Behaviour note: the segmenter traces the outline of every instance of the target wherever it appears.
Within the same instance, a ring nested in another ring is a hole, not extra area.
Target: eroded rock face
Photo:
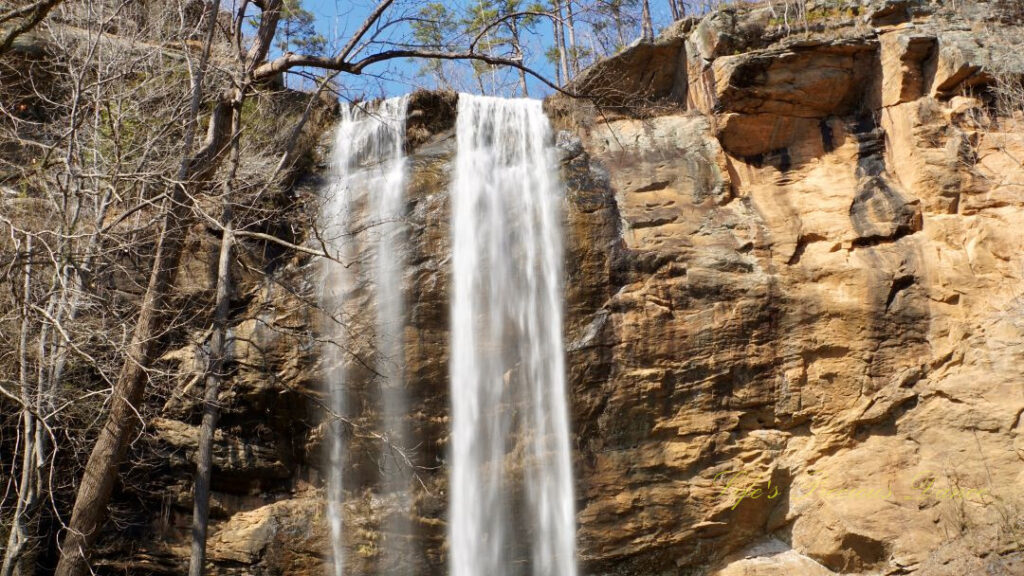
[[[959,33],[919,3],[887,2],[856,14],[838,38],[776,39],[764,13],[731,13],[680,24],[660,43],[636,46],[598,70],[675,106],[638,119],[616,101],[618,116],[580,121],[565,102],[551,101],[566,188],[566,331],[582,573],[593,575],[983,574],[1016,574],[1022,569],[1024,456],[1024,115],[997,117],[986,102],[992,61],[1015,61],[997,41],[979,36],[968,47]],[[303,311],[302,298],[315,296],[314,265],[297,257],[276,272],[296,293],[268,285],[249,288],[237,380],[227,391],[225,429],[215,452],[215,515],[210,556],[215,574],[321,574],[327,547],[318,463],[322,436],[315,315]],[[410,509],[375,487],[378,440],[354,433],[346,558],[352,575],[404,567],[406,573],[445,574],[449,234],[447,188],[454,151],[452,94],[414,97],[409,143],[406,376],[421,484]],[[152,427],[154,449],[168,456],[169,515],[135,552],[136,565],[121,556],[115,566],[174,575],[187,553],[189,482],[179,473],[194,442],[194,428],[179,421],[195,411],[185,392]],[[371,427],[374,419],[372,375],[354,379],[355,420]],[[395,538],[409,538],[418,552],[398,560],[383,553]],[[383,533],[384,517],[409,513],[409,534]],[[198,352],[184,347],[167,357],[188,364]],[[368,298],[351,303],[370,318]],[[357,353],[372,353],[372,341],[359,341]]]
[[[689,57],[689,105],[702,115],[683,112],[648,120],[622,119],[594,127],[583,138],[591,173],[599,175],[620,219],[616,234],[588,238],[580,244],[608,247],[606,261],[615,263],[607,298],[585,327],[601,335],[570,357],[580,456],[580,543],[585,565],[595,574],[674,574],[699,565],[717,574],[916,573],[1010,573],[1020,562],[1019,523],[1002,515],[1020,509],[1023,472],[1020,437],[1024,384],[1018,370],[1005,369],[1022,355],[1021,299],[1021,163],[998,161],[989,151],[995,142],[1024,154],[1021,117],[994,119],[978,99],[944,97],[944,82],[986,84],[976,73],[955,72],[962,58],[942,55],[952,40],[924,24],[867,30],[832,41],[816,39],[711,59]],[[965,59],[1000,52],[991,38]]]

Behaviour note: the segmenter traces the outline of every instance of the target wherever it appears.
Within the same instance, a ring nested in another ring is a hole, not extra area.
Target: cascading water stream
[[[450,191],[452,248],[450,355],[451,415],[449,505],[449,567],[451,576],[575,576],[575,526],[562,321],[562,193],[550,126],[539,101],[498,99],[461,94],[458,105],[454,170]],[[333,576],[342,576],[346,543],[343,531],[344,473],[355,457],[346,454],[341,417],[350,420],[347,395],[355,391],[376,390],[358,398],[361,411],[372,404],[380,408],[373,423],[395,447],[407,447],[409,438],[405,370],[405,255],[409,249],[404,221],[407,168],[404,156],[406,97],[343,109],[333,153],[333,174],[323,215],[323,236],[330,251],[351,267],[328,261],[324,273],[323,298],[331,342],[325,350],[331,419],[327,437],[329,465],[327,492]],[[374,574],[410,574],[412,532],[407,512],[415,507],[409,470],[400,453],[381,447],[376,491],[391,508],[380,520],[379,556]],[[372,370],[352,356],[372,353]]]
[[[348,268],[337,262],[327,262],[324,276],[323,297],[331,341],[325,353],[328,369],[326,376],[331,417],[327,440],[328,462],[327,503],[333,561],[332,575],[343,575],[344,557],[343,510],[346,456],[340,417],[346,416],[347,351],[360,348],[354,338],[361,338],[361,310],[346,310],[346,304],[355,288],[365,284],[374,288],[374,371],[378,374],[382,425],[392,446],[405,447],[407,432],[403,421],[408,408],[404,390],[404,301],[402,285],[404,228],[403,219],[406,167],[404,152],[407,97],[388,99],[376,105],[343,106],[332,155],[332,179],[323,213],[324,236],[330,252],[346,263],[361,263],[360,254],[369,255],[369,266]],[[381,450],[382,489],[398,495],[403,503],[409,501],[409,475],[402,462],[395,462],[394,451]],[[408,533],[406,514],[392,514],[383,528],[385,533],[402,534]],[[403,556],[404,539],[384,546],[385,555]]]
[[[450,569],[452,576],[502,576],[524,572],[509,561],[524,546],[517,534],[530,534],[528,573],[537,576],[575,576],[575,529],[562,323],[561,189],[550,127],[539,101],[498,99],[461,94],[458,103],[455,173],[451,190],[453,255],[450,374],[452,406],[452,465],[449,495]],[[512,501],[517,478],[525,484],[524,504]]]

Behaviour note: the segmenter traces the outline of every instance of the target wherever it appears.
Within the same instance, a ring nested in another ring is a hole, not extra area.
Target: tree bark
[[[642,37],[644,41],[652,41],[654,38],[653,24],[649,4],[649,0],[642,0]]]
[[[510,21],[510,25],[511,39],[514,52],[514,58],[524,62],[524,53],[521,46],[518,25],[514,17]],[[519,70],[520,84],[524,97],[529,97],[525,70],[521,68]]]
[[[252,71],[256,65],[265,60],[272,44],[281,14],[282,0],[264,0],[262,13],[256,35],[248,53],[247,60],[249,64],[248,71]]]
[[[560,86],[569,82],[569,77],[567,63],[567,57],[565,48],[564,35],[563,13],[561,5],[561,0],[552,0],[553,7],[554,11],[552,20],[553,28],[553,37],[558,57],[558,61],[556,67],[557,79]]]
[[[0,15],[0,24],[20,19],[8,29],[3,31],[0,37],[0,56],[9,50],[17,37],[30,31],[43,21],[52,9],[58,5],[64,0],[40,0],[32,4],[11,10]]]
[[[189,576],[202,576],[205,561],[212,465],[212,445],[219,415],[218,399],[223,377],[226,342],[226,326],[230,285],[229,272],[233,236],[230,224],[226,224],[223,231],[218,266],[216,320],[210,348],[210,361],[204,398],[204,408],[198,443],[197,464],[194,485],[194,497],[191,552],[189,567]]]
[[[36,459],[38,455],[36,443],[38,439],[37,430],[39,424],[33,410],[35,402],[30,385],[28,357],[27,353],[29,326],[28,316],[31,296],[32,252],[31,235],[26,239],[25,266],[23,286],[23,299],[19,345],[19,370],[22,431],[22,457],[19,482],[17,489],[15,510],[0,572],[1,576],[28,575],[21,570],[21,560],[30,536],[31,517],[34,510],[37,497]]]
[[[189,567],[189,576],[202,576],[205,560],[209,513],[209,503],[212,472],[212,455],[213,441],[219,415],[219,394],[223,382],[228,351],[227,334],[232,286],[230,275],[233,241],[232,193],[234,177],[237,172],[240,151],[239,147],[241,102],[238,102],[233,113],[232,130],[232,153],[230,174],[225,184],[222,237],[219,252],[216,280],[215,312],[204,398],[204,407],[198,442],[197,465],[194,483],[194,497],[191,552]]]
[[[626,46],[625,34],[622,16],[622,9],[620,5],[616,4],[612,4],[611,10],[611,14],[615,30],[618,43],[615,49],[615,53],[621,50]]]
[[[669,0],[670,11],[673,21],[677,21],[681,19],[685,16],[685,8],[682,0]]]
[[[572,74],[574,78],[579,72],[579,64],[575,35],[573,5],[573,0],[566,0],[566,17],[565,24],[568,32],[569,54],[569,58]]]

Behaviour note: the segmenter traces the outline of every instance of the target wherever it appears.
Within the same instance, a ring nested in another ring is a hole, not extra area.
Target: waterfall
[[[452,422],[449,503],[450,572],[452,576],[502,576],[526,572],[538,576],[575,576],[575,528],[562,322],[561,190],[550,126],[539,101],[498,99],[461,94],[458,102],[455,173],[451,191],[453,260],[450,375]],[[522,547],[529,547],[529,569],[510,565]],[[526,493],[516,498],[517,479]]]
[[[550,126],[539,101],[489,98],[462,94],[459,99],[456,126],[456,153],[451,187],[452,281],[450,311],[451,461],[449,491],[449,562],[451,576],[575,576],[575,529],[562,320],[562,193]],[[373,430],[399,449],[411,444],[406,423],[409,411],[405,378],[405,255],[409,251],[405,221],[407,165],[403,152],[407,98],[395,98],[371,105],[344,106],[333,150],[331,179],[321,225],[322,237],[330,253],[349,266],[331,260],[325,263],[322,290],[327,342],[324,355],[330,417],[325,436],[328,462],[327,501],[333,576],[343,575],[345,543],[343,524],[345,492],[361,488],[363,478],[343,477],[364,446],[345,446],[349,434],[342,423],[371,414]],[[414,504],[411,472],[401,453],[381,445],[375,481],[382,512],[374,574],[409,574],[413,531],[407,512]]]
[[[404,150],[407,96],[378,103],[344,106],[336,134],[332,157],[332,175],[323,212],[323,237],[330,253],[343,262],[362,265],[348,267],[330,260],[325,265],[322,299],[330,341],[325,350],[327,389],[331,414],[326,441],[328,456],[327,505],[333,563],[330,574],[342,576],[344,561],[343,512],[346,457],[341,417],[346,417],[346,386],[350,376],[346,367],[351,361],[350,354],[366,349],[367,327],[374,333],[373,362],[381,406],[381,425],[393,446],[404,447],[407,434],[403,421],[408,407],[404,393],[404,298],[402,286],[404,228],[402,224],[406,168]],[[397,494],[403,503],[410,499],[408,470],[393,460],[395,452],[381,448],[382,489]],[[353,307],[354,293],[362,285],[373,288],[374,321],[371,327],[364,326],[364,310]],[[383,532],[402,535],[409,531],[406,514],[391,514]],[[386,544],[384,554],[402,555],[405,541]]]

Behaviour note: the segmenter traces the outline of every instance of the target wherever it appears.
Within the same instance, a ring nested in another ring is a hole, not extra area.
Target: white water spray
[[[326,376],[331,414],[327,437],[328,457],[327,503],[333,561],[329,574],[342,576],[344,564],[343,508],[344,500],[343,472],[346,466],[346,454],[339,417],[346,416],[346,364],[350,362],[347,350],[360,348],[355,338],[366,338],[359,326],[362,310],[346,310],[346,302],[360,282],[375,287],[375,370],[380,376],[383,424],[393,445],[403,446],[407,432],[403,424],[407,406],[404,391],[404,355],[403,340],[404,312],[402,282],[404,228],[402,222],[406,170],[404,152],[407,97],[386,100],[376,105],[344,106],[336,134],[332,157],[332,177],[323,214],[324,237],[330,252],[346,263],[358,262],[360,251],[372,255],[372,265],[365,268],[348,268],[337,262],[328,261],[325,266],[323,300],[331,342],[326,345],[325,356],[328,368]],[[407,494],[408,477],[394,466],[385,464],[386,455],[381,457],[388,489]],[[389,525],[383,531],[405,533],[407,526]],[[386,553],[402,554],[400,542],[385,548]],[[406,479],[405,485],[389,476],[389,472]],[[356,229],[352,226],[360,217],[365,225]]]
[[[517,549],[530,548],[528,573],[537,576],[575,576],[575,527],[562,323],[562,296],[561,193],[550,127],[539,101],[498,99],[461,94],[458,102],[456,167],[452,189],[453,282],[451,312],[452,467],[449,494],[450,573],[454,576],[503,576],[522,573],[524,568],[511,565]],[[515,478],[521,478],[525,488],[524,504],[514,502]]]

